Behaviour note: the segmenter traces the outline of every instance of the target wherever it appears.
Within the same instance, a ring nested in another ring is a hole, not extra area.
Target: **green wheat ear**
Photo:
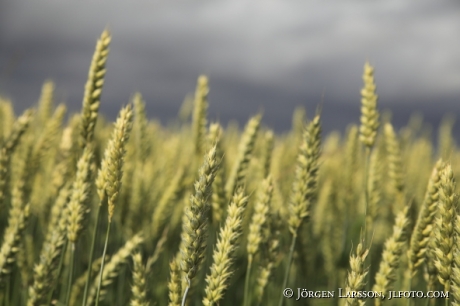
[[[140,253],[136,253],[132,256],[134,265],[133,278],[132,293],[132,297],[130,302],[130,306],[148,306],[151,304],[147,300],[147,286],[146,279],[147,277],[146,268],[142,261],[142,257]]]
[[[408,252],[409,260],[409,267],[414,277],[417,272],[417,268],[421,266],[425,260],[426,254],[430,240],[431,233],[434,226],[435,215],[437,210],[439,197],[439,192],[441,181],[441,177],[442,171],[445,166],[443,161],[439,158],[433,170],[430,178],[428,184],[424,200],[410,240],[410,248]]]
[[[219,164],[216,154],[216,146],[213,146],[205,156],[204,162],[199,170],[198,177],[194,185],[195,193],[190,198],[190,204],[185,208],[181,238],[180,255],[181,253],[180,269],[184,272],[188,285],[183,298],[184,302],[187,296],[187,292],[191,285],[190,282],[196,275],[203,260],[206,247],[208,220],[208,212],[210,208],[209,200],[212,190],[212,186]]]
[[[434,233],[435,241],[435,245],[434,254],[436,259],[434,263],[438,273],[438,278],[441,284],[444,285],[444,290],[449,292],[452,271],[454,240],[454,225],[458,200],[458,195],[455,193],[456,185],[452,169],[450,165],[447,165],[443,170],[441,176],[441,181],[439,193],[438,216],[436,220],[436,224]]]
[[[208,79],[206,76],[202,75],[198,78],[197,85],[194,102],[193,123],[192,121],[193,142],[196,154],[200,156],[202,155],[205,139],[204,139],[206,132],[206,124],[207,122],[206,117],[208,105],[207,97],[209,92]]]
[[[73,185],[69,203],[68,206],[68,214],[67,237],[71,243],[76,243],[77,240],[83,228],[83,223],[89,211],[88,205],[88,201],[90,198],[91,181],[92,174],[90,169],[93,158],[92,149],[89,147],[85,147],[83,154],[78,163],[76,177]]]
[[[360,141],[365,145],[370,148],[374,145],[375,140],[377,132],[379,125],[379,114],[377,109],[377,105],[378,95],[375,93],[376,87],[374,80],[374,68],[366,61],[364,68],[363,79],[364,83],[364,87],[361,91],[361,116],[360,137]]]
[[[133,111],[131,103],[129,105],[122,109],[117,120],[110,140],[105,151],[101,167],[96,182],[99,197],[102,201],[106,196],[108,201],[109,221],[111,222],[113,215],[116,202],[121,188],[122,170],[124,162],[126,144],[128,140],[132,126]]]
[[[258,251],[263,238],[262,231],[265,226],[269,216],[270,202],[272,197],[273,191],[273,187],[272,178],[269,174],[262,182],[258,198],[254,206],[254,212],[251,223],[249,227],[249,232],[247,240],[247,246],[248,260],[252,262],[253,258]]]
[[[83,102],[81,121],[81,145],[82,147],[91,142],[93,138],[95,125],[97,120],[100,103],[100,101],[106,70],[105,68],[109,52],[109,47],[111,39],[111,36],[108,30],[104,30],[97,42],[94,54],[91,63],[85,88]]]
[[[247,169],[252,156],[258,131],[259,131],[260,123],[262,116],[263,115],[259,114],[250,119],[246,126],[240,141],[237,158],[227,181],[225,188],[228,200],[230,199],[238,187],[244,186],[244,181],[246,177]]]
[[[452,305],[456,306],[460,305],[460,216],[457,215],[455,219],[454,231],[456,232],[454,234],[455,240],[453,252],[453,260],[451,280]]]
[[[4,141],[0,149],[0,207],[2,207],[6,194],[7,190],[6,189],[9,179],[10,173],[10,164],[12,156],[22,136],[26,131],[30,123],[32,116],[32,110],[28,109],[15,122],[9,135]]]
[[[291,232],[295,237],[303,219],[309,216],[310,212],[310,207],[316,195],[317,189],[318,163],[320,154],[321,134],[320,117],[318,114],[308,126],[304,134],[304,140],[300,148],[297,160],[296,176],[293,186],[293,190],[289,207],[290,211],[290,215],[288,223]]]
[[[55,86],[53,82],[49,80],[47,80],[43,85],[38,107],[38,119],[40,120],[40,124],[42,124],[42,125],[46,123],[48,119],[50,119],[53,107]]]
[[[393,127],[390,123],[386,123],[384,127],[384,131],[386,148],[387,152],[388,172],[388,177],[390,178],[390,182],[393,187],[393,191],[399,193],[403,192],[404,186],[404,178],[402,162],[401,150],[399,142],[396,134]]]
[[[369,249],[366,249],[363,238],[361,238],[359,243],[356,248],[355,254],[350,255],[350,270],[347,275],[346,292],[360,291],[365,287],[366,283],[366,277],[368,273],[368,269],[365,265],[366,259],[369,253]],[[352,306],[357,304],[357,300],[356,297],[347,297],[346,302],[346,306]]]
[[[228,208],[228,214],[224,225],[220,230],[219,237],[213,255],[213,262],[210,273],[207,275],[206,279],[207,285],[205,291],[206,294],[202,304],[206,306],[214,305],[218,305],[220,300],[223,298],[224,293],[228,286],[228,281],[232,273],[231,265],[232,265],[234,254],[237,248],[237,241],[242,232],[241,226],[244,213],[248,199],[242,188],[236,191]]]
[[[375,284],[373,288],[374,291],[386,293],[387,291],[391,289],[392,283],[396,281],[396,274],[406,242],[410,223],[409,218],[409,206],[406,206],[396,217],[395,223],[392,236],[386,240],[379,269],[375,277]],[[377,304],[380,305],[380,300]]]

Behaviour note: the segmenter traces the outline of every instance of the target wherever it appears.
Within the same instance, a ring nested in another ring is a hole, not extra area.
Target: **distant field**
[[[0,305],[339,305],[460,305],[460,220],[456,182],[459,178],[460,153],[452,136],[453,119],[443,120],[436,147],[421,119],[415,116],[406,127],[395,131],[388,115],[379,111],[373,68],[368,62],[364,66],[361,105],[356,104],[356,112],[361,112],[361,120],[344,131],[322,134],[322,105],[310,110],[297,109],[293,115],[292,128],[287,134],[279,135],[263,125],[263,114],[253,114],[242,131],[232,125],[224,127],[207,119],[208,77],[198,76],[195,96],[183,105],[175,122],[164,127],[157,121],[147,119],[142,95],[136,92],[121,110],[114,125],[98,115],[111,37],[105,30],[98,41],[89,72],[80,114],[71,114],[65,123],[66,105],[54,103],[55,83],[46,80],[37,106],[16,116],[11,101],[0,97],[0,229],[2,233],[0,256]]]

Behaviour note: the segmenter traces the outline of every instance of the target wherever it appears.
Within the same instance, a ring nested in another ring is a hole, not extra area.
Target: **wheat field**
[[[90,66],[80,114],[68,114],[65,104],[55,104],[53,81],[45,82],[37,105],[16,116],[12,101],[0,97],[0,301],[1,305],[132,305],[222,305],[460,305],[460,216],[457,202],[460,153],[452,136],[453,120],[446,117],[439,129],[438,143],[434,144],[420,116],[413,116],[407,126],[397,131],[391,124],[391,115],[379,109],[373,68],[368,62],[364,64],[361,102],[355,105],[362,119],[341,132],[321,133],[321,106],[307,112],[300,108],[294,112],[291,131],[277,135],[263,123],[263,114],[254,114],[242,130],[231,124],[226,127],[207,119],[209,84],[206,76],[198,77],[194,99],[185,101],[175,121],[166,126],[147,118],[142,94],[136,92],[120,111],[116,123],[107,122],[99,113],[111,35],[106,29],[98,40]]]

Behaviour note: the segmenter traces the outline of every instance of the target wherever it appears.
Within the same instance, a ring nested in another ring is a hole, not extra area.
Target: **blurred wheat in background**
[[[439,128],[439,143],[435,146],[421,121],[416,117],[400,131],[394,128],[389,115],[379,109],[374,69],[368,61],[364,65],[361,104],[356,103],[356,113],[361,109],[360,125],[349,125],[345,133],[322,133],[320,104],[316,110],[297,109],[293,115],[292,129],[286,134],[276,134],[263,124],[263,114],[253,114],[243,131],[207,120],[209,82],[207,76],[199,76],[192,107],[186,101],[176,121],[166,127],[146,117],[143,95],[135,93],[122,109],[114,126],[98,114],[102,96],[111,35],[105,30],[98,41],[89,70],[81,112],[67,116],[64,104],[55,105],[53,81],[46,81],[37,106],[17,116],[9,100],[0,97],[0,227],[1,233],[0,264],[0,305],[177,305],[444,305],[460,303],[460,220],[456,180],[459,176],[460,155],[452,136],[452,121],[445,120]],[[449,291],[449,299],[362,299],[347,292],[372,291],[388,296],[392,290]],[[336,292],[327,298],[298,297],[298,288]],[[293,288],[293,298],[283,296],[284,288]],[[347,297],[339,299],[339,287]]]

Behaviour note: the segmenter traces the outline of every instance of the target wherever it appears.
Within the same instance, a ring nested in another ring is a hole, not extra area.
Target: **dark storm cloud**
[[[311,115],[324,94],[323,111],[326,129],[342,128],[349,122],[358,120],[362,67],[367,58],[376,68],[376,78],[381,108],[391,108],[402,124],[413,110],[430,113],[425,118],[434,122],[445,112],[458,112],[460,92],[460,42],[457,38],[460,31],[460,11],[457,2],[437,1],[333,1],[328,3],[297,1],[204,1],[191,3],[184,1],[166,2],[127,2],[121,1],[67,2],[45,1],[5,1],[0,8],[0,90],[13,98],[17,111],[36,103],[43,80],[50,77],[58,84],[58,98],[66,101],[71,111],[77,111],[80,107],[84,84],[96,39],[104,27],[109,26],[113,36],[101,111],[113,119],[122,104],[126,104],[133,92],[139,90],[145,97],[149,114],[165,122],[175,116],[186,94],[193,91],[197,75],[204,73],[210,76],[210,118],[226,122],[233,118],[244,122],[251,115],[263,108],[265,123],[280,130],[288,129],[294,107],[303,104]]]

